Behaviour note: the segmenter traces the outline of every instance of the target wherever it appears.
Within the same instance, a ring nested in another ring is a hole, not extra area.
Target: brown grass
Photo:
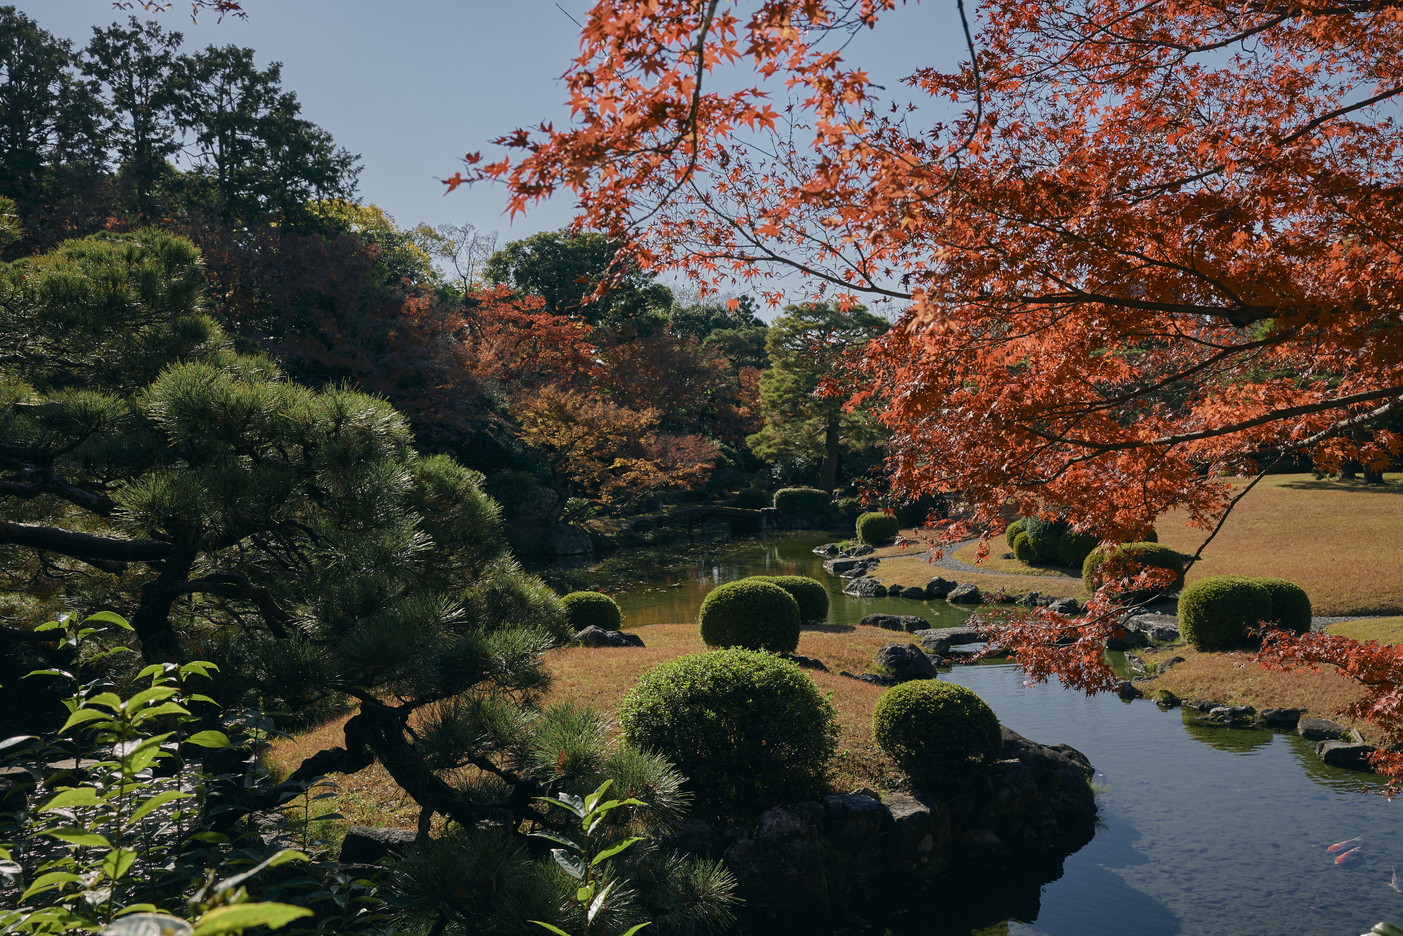
[[[1016,561],[991,558],[1008,551],[1001,535],[990,541],[990,558],[980,565],[986,571],[974,572],[947,570],[929,564],[926,551],[916,546],[901,550],[889,547],[875,554],[885,556],[878,570],[880,580],[887,586],[922,586],[935,576],[977,585],[981,590],[1019,595],[1035,591],[1054,597],[1078,597],[1084,595],[1080,578],[1049,569],[1034,569]],[[956,552],[953,557],[972,564],[976,547],[972,545]],[[1019,574],[994,574],[1007,572]]]
[[[1260,710],[1273,707],[1305,709],[1309,715],[1335,719],[1343,707],[1361,697],[1364,691],[1356,683],[1341,677],[1331,667],[1315,672],[1306,671],[1282,672],[1269,670],[1255,663],[1251,652],[1203,653],[1185,645],[1142,654],[1148,662],[1156,662],[1176,655],[1186,658],[1146,685],[1147,694],[1152,696],[1155,690],[1168,690],[1183,699],[1206,699],[1231,705],[1250,705]],[[1350,723],[1366,731],[1366,723]]]

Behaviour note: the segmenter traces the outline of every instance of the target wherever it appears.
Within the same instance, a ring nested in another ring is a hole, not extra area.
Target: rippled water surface
[[[982,665],[955,669],[942,677],[969,687],[989,701],[1003,723],[1038,742],[1069,744],[1085,753],[1097,769],[1101,823],[1093,841],[1065,860],[1060,877],[1019,882],[1015,874],[960,894],[960,903],[975,913],[925,904],[901,933],[957,936],[1042,933],[1051,936],[1209,936],[1244,934],[1255,936],[1348,936],[1366,932],[1377,920],[1403,921],[1403,896],[1388,886],[1394,867],[1403,868],[1402,804],[1358,792],[1367,776],[1324,767],[1296,735],[1188,726],[1179,710],[1164,712],[1145,700],[1128,703],[1112,697],[1087,698],[1050,684],[1027,689],[1011,665]],[[693,619],[704,592],[722,582],[753,574],[807,574],[827,581],[833,601],[830,623],[852,623],[874,611],[923,615],[935,626],[958,625],[965,615],[943,602],[850,599],[842,595],[810,550],[822,537],[805,533],[756,543],[612,561],[576,581],[604,585],[617,596],[629,627]],[[1361,850],[1345,865],[1336,865],[1325,846],[1358,835]]]

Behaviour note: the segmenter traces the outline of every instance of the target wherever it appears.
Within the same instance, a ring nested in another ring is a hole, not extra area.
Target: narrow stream
[[[1086,754],[1097,769],[1101,822],[1093,841],[1065,861],[1061,878],[1042,885],[1036,902],[1012,880],[989,881],[979,892],[962,892],[963,908],[936,907],[899,931],[904,936],[994,936],[1005,933],[1056,936],[1316,936],[1354,936],[1383,919],[1403,924],[1403,895],[1388,886],[1395,867],[1403,870],[1402,804],[1358,792],[1369,776],[1323,766],[1309,744],[1292,734],[1185,725],[1181,711],[1163,711],[1147,701],[1126,702],[1110,696],[1088,698],[1053,685],[1026,687],[1014,666],[997,664],[956,668],[940,677],[970,687],[988,701],[1004,724],[1040,743],[1068,743]],[[810,549],[826,539],[817,534],[797,534],[758,542],[656,555],[643,568],[635,558],[569,573],[575,584],[604,587],[620,601],[627,627],[694,619],[703,594],[720,582],[755,574],[805,574],[826,581],[833,601],[829,623],[852,624],[873,611],[922,615],[935,626],[958,625],[966,615],[945,603],[844,597]],[[1339,866],[1325,846],[1360,836],[1360,852]]]

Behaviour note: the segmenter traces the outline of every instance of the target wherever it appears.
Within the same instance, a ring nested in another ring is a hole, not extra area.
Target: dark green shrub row
[[[793,575],[783,576],[752,576],[751,580],[767,582],[778,586],[790,594],[798,605],[801,623],[821,622],[827,619],[829,608],[829,599],[827,590],[821,582],[806,576]]]
[[[1233,574],[1202,579],[1187,586],[1181,594],[1179,604],[1179,623],[1181,635],[1197,649],[1210,652],[1233,649],[1252,643],[1251,631],[1262,622],[1276,622],[1284,629],[1302,633],[1310,628],[1311,610],[1309,598],[1301,587],[1283,579],[1255,579]]]
[[[691,789],[704,804],[744,808],[767,805],[810,793],[819,786],[838,742],[833,707],[808,675],[795,664],[766,653],[737,649],[726,649],[685,656],[663,664],[643,676],[623,700],[617,714],[623,734],[632,745],[664,755],[688,778]]]
[[[815,488],[784,488],[776,491],[774,495],[773,506],[783,514],[815,514],[821,515],[829,513],[831,497],[829,493]]]
[[[879,699],[874,709],[873,732],[875,741],[921,789],[932,790],[943,784],[955,782],[973,769],[998,759],[1002,751],[1002,737],[998,721],[992,709],[976,693],[959,685],[933,680],[913,680],[888,689]]]
[[[778,652],[793,652],[798,644],[801,621],[799,604],[789,592],[775,584],[754,577],[722,584],[709,592],[703,601],[699,613],[701,637],[708,647],[731,647]]]
[[[608,596],[598,592],[588,591],[578,591],[567,594],[560,599],[565,611],[566,619],[572,634],[592,625],[607,630],[618,630],[621,625],[621,612],[616,602]]]
[[[1112,574],[1117,579],[1136,574],[1145,567],[1151,567],[1171,570],[1175,575],[1174,582],[1162,588],[1134,589],[1112,585],[1111,593],[1120,600],[1137,602],[1152,599],[1155,595],[1183,586],[1184,561],[1177,551],[1151,541],[1095,547],[1085,558],[1082,568],[1084,586],[1089,592],[1098,589]]]
[[[863,543],[875,546],[889,543],[898,533],[900,528],[898,518],[894,515],[875,511],[862,514],[856,522],[856,536]]]
[[[770,496],[764,491],[757,488],[745,488],[737,492],[731,506],[739,508],[757,510],[770,506]]]

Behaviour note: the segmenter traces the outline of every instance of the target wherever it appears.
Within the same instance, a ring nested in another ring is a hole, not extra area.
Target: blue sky
[[[192,25],[186,0],[174,0],[170,11],[158,15],[167,29],[184,32],[187,49],[229,43],[254,48],[260,63],[283,62],[283,86],[298,93],[305,117],[330,131],[340,145],[361,156],[360,196],[389,212],[402,226],[468,222],[485,231],[499,231],[501,243],[565,225],[570,220],[571,199],[561,196],[508,223],[502,191],[485,186],[446,195],[436,179],[455,173],[463,152],[488,148],[488,141],[519,126],[568,121],[561,75],[578,51],[578,28],[569,16],[583,21],[586,0],[386,0],[243,0],[247,19],[204,17]],[[952,0],[940,0],[895,14],[876,31],[858,37],[845,53],[868,68],[875,80],[896,91],[898,79],[920,63],[953,67],[965,54]],[[124,19],[129,13],[114,10],[110,0],[0,0],[11,3],[50,32],[85,46],[93,27]]]

